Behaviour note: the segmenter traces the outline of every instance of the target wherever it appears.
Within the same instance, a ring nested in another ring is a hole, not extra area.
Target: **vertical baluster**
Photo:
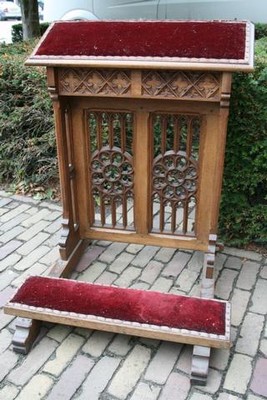
[[[177,203],[173,202],[171,204],[172,215],[171,213],[171,233],[174,234],[176,229],[176,215],[177,207]]]
[[[116,198],[114,197],[115,198],[111,198],[111,217],[112,225],[113,229],[115,227],[117,222],[116,215]]]
[[[102,114],[101,112],[97,112],[96,114],[95,112],[96,117],[97,131],[97,149],[100,150],[101,150],[103,141],[102,132],[102,125],[103,119]]]
[[[100,194],[98,190],[96,189],[94,189],[92,195],[92,200],[90,206],[91,218],[92,218],[91,222],[93,225],[98,222],[99,222],[96,218],[96,210],[97,198],[100,198]]]
[[[126,228],[128,224],[128,220],[127,213],[128,215],[127,201],[127,197],[128,193],[125,193],[122,197],[122,219],[123,227]]]
[[[190,215],[191,213],[192,225],[190,223],[190,231],[195,232],[195,227],[196,211],[196,199],[195,197],[191,197],[189,203],[189,207],[191,204],[191,208],[189,216],[188,223],[190,222]]]
[[[161,115],[161,152],[163,156],[166,150],[167,131],[167,116],[165,115]]]
[[[163,199],[161,199],[160,202],[160,225],[159,229],[160,227],[160,232],[163,232],[164,228],[165,218],[165,209],[163,201]]]
[[[102,193],[100,193],[100,213],[101,221],[101,225],[104,226],[106,221],[105,210],[105,201],[104,197]]]
[[[174,116],[174,139],[173,150],[177,153],[179,151],[180,147],[180,133],[179,118],[178,116]]]
[[[154,218],[154,208],[155,200],[155,196],[152,192],[151,198],[152,200],[152,204],[150,208],[150,214],[151,228],[152,230],[155,229]]]
[[[108,131],[108,139],[109,147],[111,150],[114,145],[114,124],[115,118],[114,118],[116,114],[108,113],[107,113]]]
[[[187,157],[190,157],[192,152],[192,148],[193,132],[193,127],[192,118],[189,118],[188,116],[187,129],[187,134],[186,147],[186,151]]]
[[[120,118],[119,117],[120,123],[120,131],[121,149],[121,150],[123,154],[126,150],[126,123],[127,115],[129,114],[119,114]]]
[[[186,234],[188,229],[188,199],[186,199],[185,201],[184,199],[183,206],[183,233]]]

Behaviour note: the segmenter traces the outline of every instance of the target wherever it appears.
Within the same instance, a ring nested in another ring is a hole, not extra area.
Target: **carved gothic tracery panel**
[[[107,96],[132,97],[182,99],[209,101],[219,101],[221,96],[220,90],[221,78],[221,74],[216,72],[159,71],[155,70],[145,71],[135,71],[133,75],[131,71],[107,69],[69,68],[59,68],[59,95],[66,95],[89,96]]]
[[[219,74],[213,73],[202,72],[162,71],[147,71],[149,72],[142,71],[142,95],[146,97],[183,98],[188,98],[192,99],[196,98],[207,99],[219,99],[220,91]]]
[[[90,179],[92,187],[91,192],[93,199],[92,203],[94,207],[93,214],[94,226],[118,228],[121,229],[133,229],[133,182],[134,176],[132,150],[133,122],[133,114],[125,112],[90,111],[87,116],[88,124],[90,169]]]
[[[81,95],[120,95],[130,94],[131,80],[129,71],[117,70],[100,70],[76,68],[69,68],[67,69],[59,69],[59,93],[64,95],[74,94]]]
[[[151,128],[154,140],[152,174],[152,231],[175,234],[194,234],[194,227],[195,215],[197,204],[198,172],[199,137],[201,122],[201,118],[196,115],[168,114],[162,114],[158,113],[152,115],[151,120],[152,121]]]

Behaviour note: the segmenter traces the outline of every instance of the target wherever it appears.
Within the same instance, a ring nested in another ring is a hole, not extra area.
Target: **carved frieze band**
[[[101,70],[78,68],[69,68],[67,69],[59,69],[59,93],[62,95],[98,95],[102,96],[104,95],[108,96],[117,95],[130,95],[131,80],[129,71],[115,70]]]
[[[110,69],[104,70],[81,68],[59,68],[59,95],[82,96],[111,96],[157,98],[180,99],[220,101],[221,74],[216,72],[175,71],[160,71],[154,70],[144,71],[116,70]]]
[[[220,74],[217,73],[203,72],[167,71],[150,71],[146,72],[143,72],[142,81],[142,96],[147,97],[179,98],[194,99],[208,99],[219,100],[220,96]]]

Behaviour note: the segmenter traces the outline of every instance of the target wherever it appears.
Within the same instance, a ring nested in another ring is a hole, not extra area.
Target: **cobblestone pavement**
[[[217,274],[216,297],[223,299],[230,299],[232,303],[232,335],[233,345],[230,350],[213,350],[207,387],[190,386],[189,379],[192,346],[133,337],[45,323],[34,347],[27,356],[17,354],[12,351],[11,341],[14,330],[14,318],[0,311],[0,400],[70,399],[81,400],[209,400],[213,399],[224,400],[258,400],[267,398],[267,326],[266,322],[267,300],[267,259],[256,253],[226,247],[223,252],[217,254],[216,264]],[[93,243],[87,250],[73,275],[74,279],[178,293],[197,294],[199,289],[199,281],[203,254],[198,252],[176,251],[172,249],[98,241]],[[0,302],[2,307],[28,275],[45,274],[49,266],[59,255],[55,246],[59,236],[61,208],[56,203],[40,202],[21,196],[10,196],[4,192],[0,192]]]

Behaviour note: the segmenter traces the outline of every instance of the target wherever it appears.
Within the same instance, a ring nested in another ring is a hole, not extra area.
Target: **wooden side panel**
[[[223,73],[222,96],[220,105],[213,112],[206,115],[205,125],[202,132],[203,136],[202,140],[201,153],[200,177],[199,206],[197,220],[197,235],[199,240],[205,240],[208,233],[216,234],[218,220],[222,182],[227,127],[231,86],[231,73]]]
[[[217,233],[217,228],[219,213],[220,201],[222,185],[224,164],[225,154],[225,149],[227,133],[227,129],[229,110],[231,88],[232,78],[232,74],[224,72],[222,82],[222,93],[221,97],[219,118],[217,130],[218,130],[217,157],[216,161],[217,161],[216,169],[217,173],[214,190],[214,204],[213,208],[211,212],[211,233]]]
[[[72,133],[70,129],[70,122],[69,117],[65,117],[68,113],[68,106],[65,100],[59,99],[58,92],[57,72],[52,68],[48,68],[47,73],[48,89],[53,102],[57,148],[59,168],[60,181],[62,202],[63,206],[63,216],[61,237],[59,242],[61,258],[66,261],[75,248],[80,239],[78,232],[78,222],[76,213],[77,193],[73,180],[72,149]]]
[[[88,146],[87,138],[85,134],[85,118],[83,109],[80,108],[78,100],[71,103],[72,113],[72,128],[75,139],[73,143],[75,173],[77,188],[77,198],[78,200],[77,205],[80,223],[79,228],[80,236],[84,238],[84,233],[92,220],[91,191],[90,181],[88,177],[88,167],[89,163],[87,150]]]

